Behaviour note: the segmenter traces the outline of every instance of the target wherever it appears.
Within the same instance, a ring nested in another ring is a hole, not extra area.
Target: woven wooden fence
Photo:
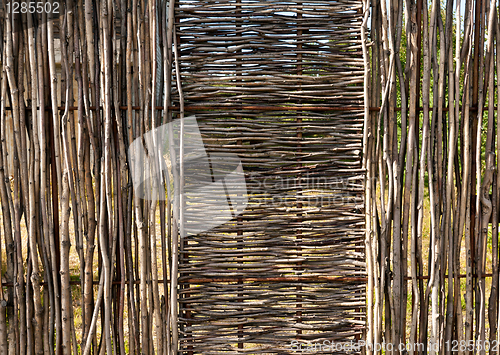
[[[179,265],[181,350],[195,354],[294,353],[300,344],[331,342],[347,342],[361,337],[364,327],[365,291],[363,189],[364,172],[361,165],[363,118],[363,58],[360,39],[361,3],[355,1],[314,3],[271,1],[179,1],[176,11],[180,71],[187,115],[196,114],[209,153],[235,152],[241,158],[246,176],[248,199],[246,210],[232,222],[205,233],[185,237]]]
[[[353,341],[362,337],[365,323],[364,174],[362,163],[364,112],[364,66],[361,36],[362,4],[358,1],[193,1],[87,0],[41,1],[42,12],[14,1],[0,2],[0,199],[1,203],[0,354],[284,354],[310,343]],[[233,215],[226,220],[213,201],[217,192],[224,192]],[[203,169],[195,135],[199,133],[208,158],[210,175]],[[244,177],[244,185],[226,185],[228,167]],[[159,137],[169,142],[161,159],[153,160]],[[198,179],[208,184],[205,190],[191,189]],[[58,6],[58,15],[44,13]]]

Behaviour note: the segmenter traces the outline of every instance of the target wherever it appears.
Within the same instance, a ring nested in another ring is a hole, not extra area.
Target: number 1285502
[[[478,340],[477,341],[471,340],[467,342],[464,340],[460,341],[454,340],[452,341],[446,341],[445,346],[447,351],[455,352],[460,351],[480,351],[482,350],[496,352],[499,348],[497,340],[493,340],[490,344],[489,340],[484,341]]]
[[[46,2],[38,1],[40,2],[28,1],[12,1],[7,4],[7,12],[15,14],[19,13],[24,14],[28,13],[32,14],[36,13],[40,14],[44,13],[49,14],[59,14],[59,9],[60,5],[58,1],[50,2],[51,1]]]

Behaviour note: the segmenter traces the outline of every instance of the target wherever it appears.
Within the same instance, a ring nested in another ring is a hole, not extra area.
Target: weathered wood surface
[[[53,17],[37,13],[7,13],[6,1],[0,1],[0,188],[2,234],[0,238],[0,354],[178,354],[292,353],[291,341],[344,341],[361,337],[364,329],[365,285],[363,170],[364,66],[360,28],[362,17],[360,1],[318,1],[311,5],[300,1],[205,1],[71,0],[60,2],[60,16]],[[196,178],[208,180],[213,177],[190,160],[190,120],[181,118],[195,113],[206,151],[219,162],[208,170],[219,178],[234,161],[220,158],[232,155],[242,162],[246,187],[227,191],[233,201],[249,198],[245,211],[228,221],[213,212],[206,218],[216,190],[192,190]],[[161,174],[156,163],[138,170],[131,169],[138,159],[129,149],[134,141],[172,122],[180,122],[178,131],[168,131],[170,145],[179,144],[180,157],[167,159],[169,183],[154,179],[155,197],[148,200],[135,189],[134,180]],[[222,221],[218,227],[195,235],[189,231]]]
[[[306,4],[301,1],[227,1],[205,1],[179,1],[176,10],[182,85],[186,107],[214,107],[210,110],[192,110],[185,115],[196,114],[208,153],[237,153],[243,164],[247,183],[248,207],[236,220],[205,233],[184,237],[179,265],[181,348],[185,353],[200,354],[282,354],[293,353],[291,342],[345,342],[362,335],[364,327],[365,289],[363,170],[361,164],[363,132],[363,57],[360,37],[361,3],[357,1],[323,1]],[[335,277],[354,277],[346,283],[335,281]],[[205,216],[200,209],[200,221]]]

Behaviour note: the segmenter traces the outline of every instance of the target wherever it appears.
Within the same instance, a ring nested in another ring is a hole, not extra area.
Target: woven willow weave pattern
[[[196,115],[208,153],[236,153],[243,163],[248,193],[248,204],[244,213],[230,222],[202,234],[186,236],[182,242],[180,264],[180,341],[182,353],[203,354],[292,354],[291,342],[349,341],[362,334],[364,327],[365,289],[363,190],[364,173],[361,166],[363,118],[363,62],[360,37],[361,1],[247,1],[181,0],[176,7],[176,32],[179,45],[181,79],[186,106]],[[186,209],[193,207],[187,197]],[[235,196],[242,191],[227,191]]]

